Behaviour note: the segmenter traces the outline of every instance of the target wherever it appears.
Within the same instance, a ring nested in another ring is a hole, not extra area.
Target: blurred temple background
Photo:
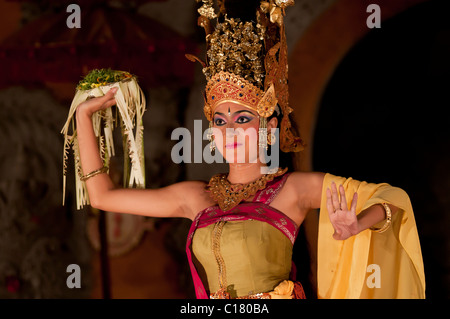
[[[133,0],[52,1],[0,0],[0,298],[195,298],[185,253],[185,244],[190,221],[182,219],[159,219],[97,211],[89,207],[76,211],[73,181],[69,179],[66,205],[62,207],[62,164],[63,138],[60,132],[65,121],[78,82],[90,69],[111,67],[136,74],[147,98],[148,110],[144,116],[147,187],[154,188],[185,180],[206,180],[227,167],[217,164],[173,164],[170,151],[177,142],[170,139],[173,129],[184,126],[193,132],[194,120],[202,120],[204,129],[209,125],[204,118],[202,93],[205,83],[200,66],[185,59],[186,52],[204,57],[204,31],[196,24],[198,4],[193,0]],[[408,192],[414,208],[424,260],[428,299],[437,299],[450,297],[450,166],[450,122],[445,111],[449,107],[450,69],[450,2],[445,0],[357,0],[297,0],[295,5],[287,9],[286,24],[289,53],[290,102],[301,134],[308,146],[297,160],[298,169],[320,171],[372,182],[387,182]],[[317,212],[311,212],[306,219],[295,247],[294,257],[309,298],[315,298]],[[81,29],[69,29],[66,24],[69,3],[78,3],[81,9]],[[368,17],[367,6],[374,3],[381,8],[381,28],[370,29],[366,23]],[[78,264],[81,270],[81,288],[68,288],[66,284],[69,264]],[[120,186],[122,155],[118,146],[111,178]]]

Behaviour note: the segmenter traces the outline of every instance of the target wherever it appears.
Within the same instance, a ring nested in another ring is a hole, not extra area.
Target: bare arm
[[[194,205],[193,198],[199,199],[203,185],[201,182],[184,182],[175,184],[159,189],[132,189],[116,188],[108,174],[101,174],[91,177],[86,181],[86,185],[90,200],[92,206],[102,210],[123,213],[128,213],[156,217],[183,217],[192,219],[194,214],[192,207]],[[114,94],[117,90],[111,89],[105,96],[91,99],[80,104],[77,109],[76,115],[77,133],[80,152],[80,157],[83,174],[87,174],[102,167],[103,163],[98,150],[97,141],[95,136],[91,117],[94,112],[108,108],[115,104]]]
[[[380,204],[374,205],[362,211],[356,216],[357,193],[352,200],[350,209],[348,209],[347,200],[345,197],[345,190],[341,184],[339,194],[336,185],[333,183],[330,188],[326,190],[327,202],[327,209],[332,223],[335,230],[334,238],[340,240],[348,238],[359,233],[364,230],[376,225],[381,227],[386,218],[386,213],[384,207]],[[303,174],[293,173],[294,181],[297,185],[296,189],[301,190],[302,195],[300,200],[307,209],[307,210],[320,208],[322,199],[323,182],[325,174],[318,172],[312,172]],[[398,207],[388,204],[393,215],[398,211]],[[376,224],[381,223],[381,225]]]
[[[362,211],[357,215],[358,225],[358,233],[364,230],[374,226],[378,223],[384,222],[387,217],[386,212],[382,204],[376,204]],[[393,216],[397,212],[399,208],[389,203],[388,205]]]

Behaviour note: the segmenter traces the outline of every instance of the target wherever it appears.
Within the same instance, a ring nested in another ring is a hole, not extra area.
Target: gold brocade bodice
[[[204,284],[207,291],[216,292],[221,288],[219,283],[221,278],[219,269],[220,263],[224,264],[223,278],[225,278],[227,291],[232,298],[256,293],[272,291],[280,282],[289,278],[292,260],[292,243],[282,232],[267,223],[254,220],[247,220],[243,221],[225,221],[219,233],[215,228],[216,223],[196,230],[192,243],[193,261]]]

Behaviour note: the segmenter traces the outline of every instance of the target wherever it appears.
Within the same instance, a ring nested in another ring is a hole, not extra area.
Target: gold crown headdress
[[[207,83],[205,91],[205,99],[204,112],[211,125],[215,108],[222,103],[231,101],[242,105],[256,111],[260,117],[260,141],[264,139],[261,134],[266,134],[267,120],[279,107],[283,116],[280,125],[280,149],[285,152],[295,152],[303,150],[304,145],[302,140],[293,133],[289,116],[293,110],[289,107],[288,84],[288,68],[287,45],[283,20],[285,8],[294,4],[294,0],[272,0],[268,1],[252,0],[243,1],[231,0],[218,0],[219,14],[215,13],[213,0],[195,0],[198,2],[202,1],[203,5],[198,9],[199,13],[198,24],[204,28],[206,33],[207,55],[205,63],[195,56],[186,55],[192,61],[198,61],[202,64]],[[233,8],[240,12],[240,17],[247,7],[255,18],[247,19],[257,21],[242,21],[246,19],[234,18]],[[218,18],[214,29],[211,20]]]

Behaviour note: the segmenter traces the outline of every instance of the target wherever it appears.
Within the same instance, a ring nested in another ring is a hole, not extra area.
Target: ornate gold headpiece
[[[205,115],[210,122],[213,117],[213,111],[216,107],[218,105],[225,102],[231,101],[252,109],[256,110],[259,115],[266,118],[273,114],[277,103],[274,87],[272,84],[266,92],[265,92],[236,74],[222,71],[212,77],[210,81],[208,81],[206,88],[206,100],[204,108]]]
[[[206,117],[211,123],[215,108],[222,103],[230,101],[240,104],[256,111],[260,117],[260,129],[265,127],[268,119],[279,105],[283,116],[280,126],[280,147],[283,152],[299,151],[303,150],[303,141],[293,133],[289,116],[293,109],[289,107],[288,96],[288,83],[287,46],[283,21],[284,11],[286,7],[294,4],[294,0],[275,0],[265,1],[253,0],[247,1],[221,0],[217,1],[220,13],[216,15],[213,5],[214,0],[195,0],[204,4],[198,9],[200,16],[197,23],[204,28],[206,33],[207,53],[207,59],[205,63],[193,55],[186,55],[192,61],[199,61],[203,67],[203,72],[207,80],[204,111]],[[256,13],[254,21],[243,21],[239,18],[228,17],[235,14],[232,11],[233,3],[238,11],[244,10],[247,5],[253,6],[250,10]],[[211,20],[217,18],[217,23],[214,29],[211,24]]]

